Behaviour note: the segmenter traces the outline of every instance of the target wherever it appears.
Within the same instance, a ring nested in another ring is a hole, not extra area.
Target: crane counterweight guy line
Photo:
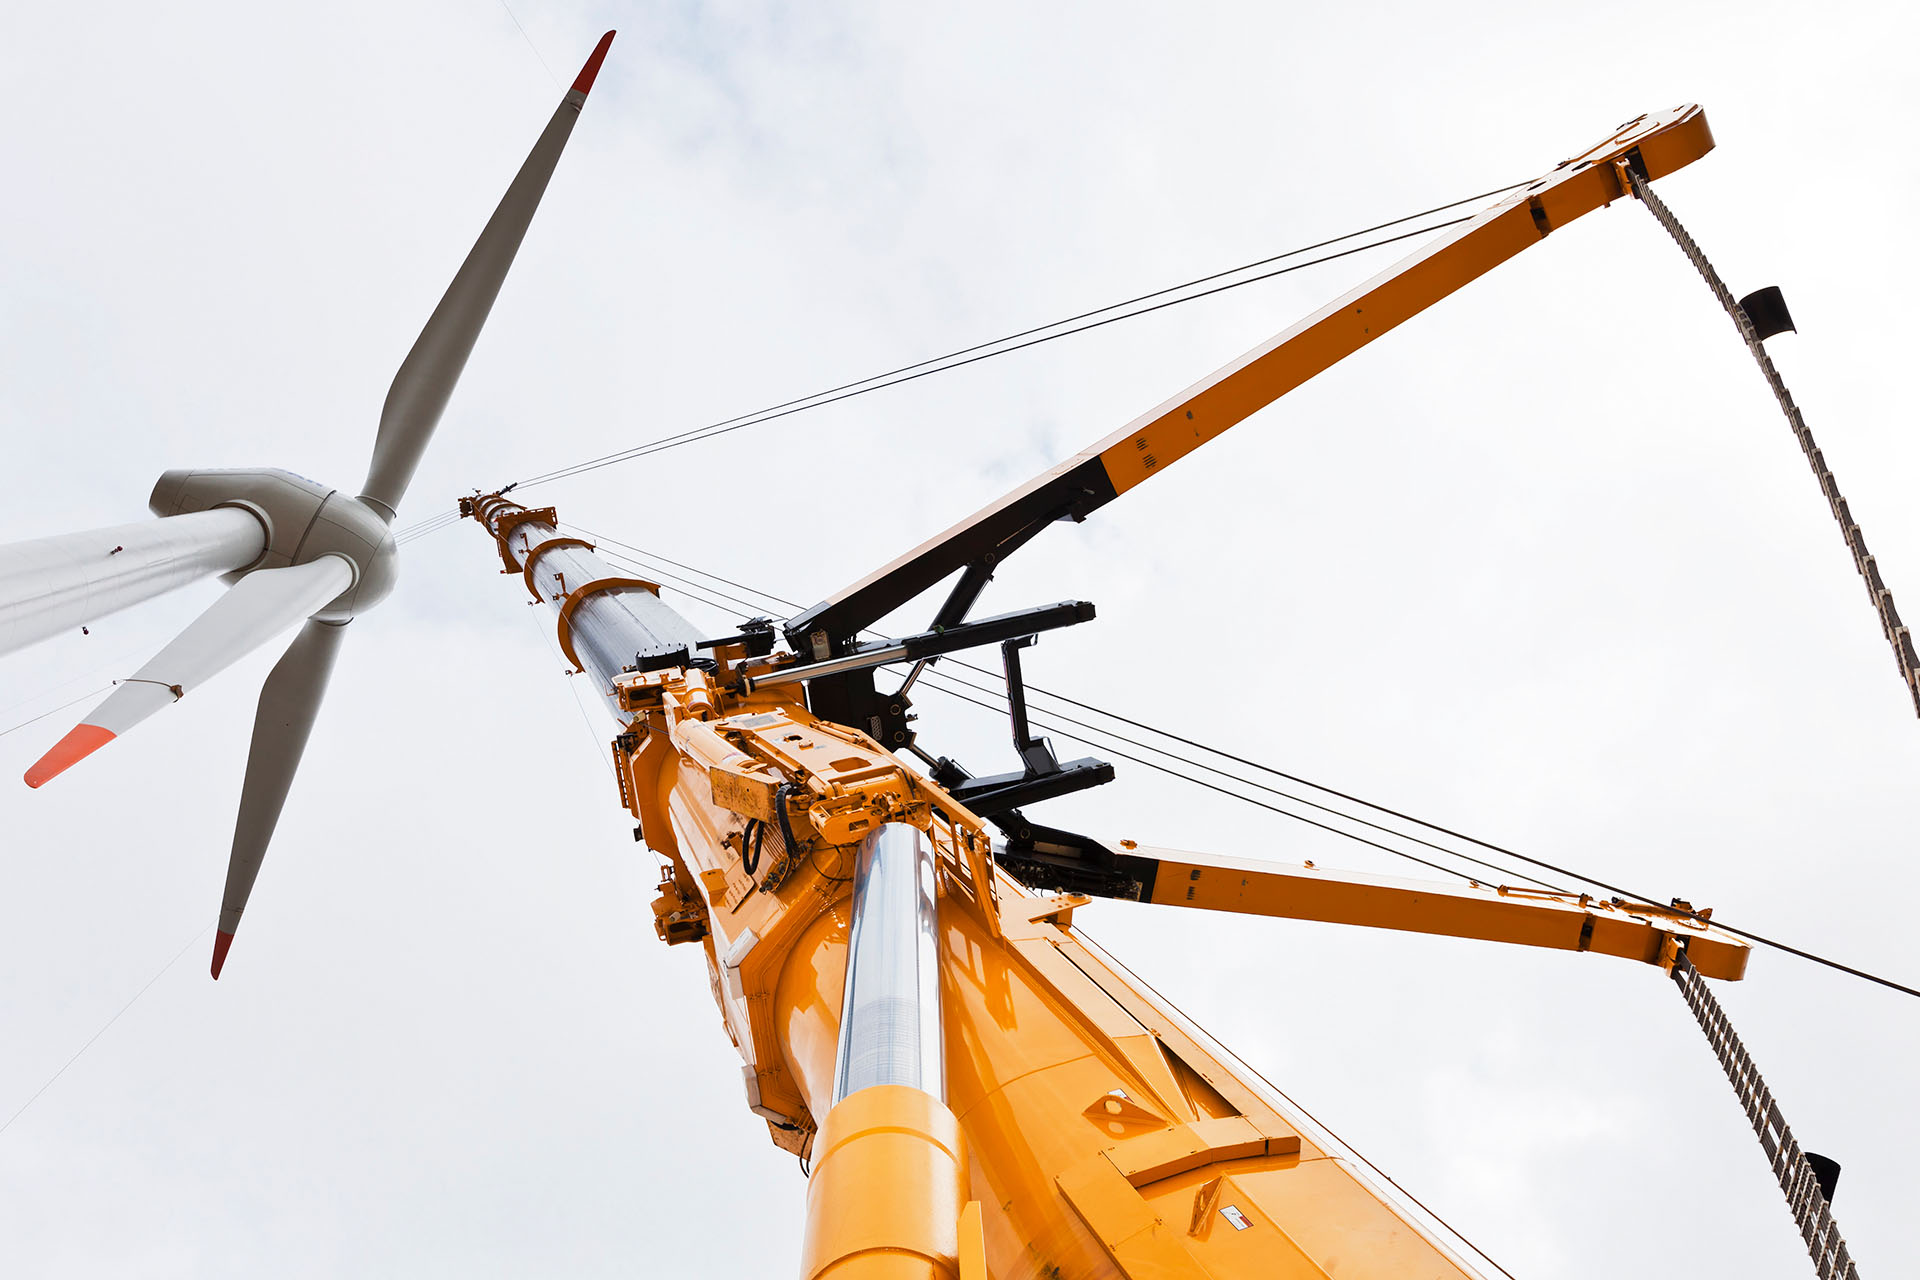
[[[1469,220],[1462,218],[1436,223],[1287,267],[1095,321],[1097,317],[1334,245],[1511,191],[1524,184],[1516,183],[1455,200],[1441,205],[1079,313],[793,399],[540,474],[518,483],[518,488],[547,483],[719,435],[965,365],[1161,309],[1408,239]]]
[[[1365,838],[1257,799],[1114,748],[1106,744],[1090,741],[1030,714],[1031,724],[1074,741],[1079,741],[1141,765],[1319,829],[1413,862],[1471,884],[1478,882],[1466,873]],[[970,696],[953,688],[933,682],[948,679],[930,671],[926,677],[930,687],[949,696],[1004,716],[1006,709]]]
[[[1432,842],[1382,825],[1270,786],[1223,771],[1199,761],[1193,760],[1101,727],[1068,717],[1058,712],[1045,711],[1040,713],[1061,721],[1135,747],[1155,753],[1189,766],[1206,771],[1256,789],[1341,818],[1382,833],[1394,836],[1507,876],[1515,876],[1537,887],[1561,894],[1570,893],[1567,889],[1541,881],[1535,878]],[[1035,723],[1067,738],[1102,750],[1115,751],[1109,743],[1090,740],[1054,723],[1035,719]],[[1003,697],[999,690],[977,684],[947,673],[929,672],[927,676],[946,682],[949,686],[957,685],[997,697]],[[1288,815],[1303,821],[1313,821],[1289,813]],[[1476,877],[1461,876],[1471,882],[1478,882]],[[1415,856],[1390,850],[1411,859]],[[1202,785],[1210,785],[1195,779],[1187,779]],[[1448,874],[1462,875],[1456,870]],[[1343,832],[1353,839],[1362,839]],[[945,688],[946,692],[953,693],[952,688]],[[1128,755],[1139,763],[1146,763]],[[1176,777],[1185,776],[1175,773]]]

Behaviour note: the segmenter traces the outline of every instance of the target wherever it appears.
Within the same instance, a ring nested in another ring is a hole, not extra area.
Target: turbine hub
[[[226,576],[231,581],[255,570],[305,564],[329,554],[347,560],[354,568],[354,583],[312,616],[328,622],[347,622],[385,598],[397,582],[398,557],[393,532],[377,508],[339,490],[281,469],[175,469],[162,473],[147,504],[154,515],[166,517],[223,507],[243,509],[260,521],[266,534],[266,549],[255,562]]]

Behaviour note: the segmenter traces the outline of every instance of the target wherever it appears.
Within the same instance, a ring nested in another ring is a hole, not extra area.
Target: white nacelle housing
[[[161,517],[220,508],[240,508],[252,514],[267,530],[267,546],[260,558],[239,572],[304,564],[326,555],[340,556],[355,567],[354,584],[314,615],[324,621],[345,622],[388,596],[397,581],[397,559],[392,531],[374,508],[356,498],[286,470],[262,469],[173,469],[162,474],[149,499],[149,509]]]

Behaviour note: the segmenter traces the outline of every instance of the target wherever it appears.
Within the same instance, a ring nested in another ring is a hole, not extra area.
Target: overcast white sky
[[[519,0],[517,16],[562,85],[609,25],[622,31],[401,521],[504,482],[1540,172],[1644,110],[1701,101],[1720,148],[1661,187],[1737,291],[1781,284],[1802,330],[1772,344],[1897,594],[1920,614],[1920,439],[1913,433],[1915,18],[1912,6],[1769,4],[1179,6],[558,5]],[[1049,533],[1001,575],[986,607],[1091,598],[1101,617],[1028,655],[1034,681],[1143,718],[1912,982],[1920,729],[1808,468],[1722,314],[1644,210],[1620,204],[1570,227],[1078,527]],[[630,840],[603,758],[534,610],[470,524],[409,545],[397,594],[356,624],[224,980],[207,980],[205,937],[0,1138],[0,1269],[10,1276],[779,1275],[795,1265],[804,1182],[750,1114],[695,948],[663,949],[647,922],[654,861]],[[0,541],[135,519],[167,466],[268,464],[356,486],[391,375],[559,94],[497,2],[13,6],[0,13],[0,430],[11,480]],[[1805,1252],[1716,1063],[1659,971],[1600,958],[1109,904],[1085,913],[1088,930],[1522,1277],[1807,1275]],[[1377,254],[533,492],[580,524],[794,598],[815,599],[1189,383],[1387,262]],[[0,800],[0,1116],[11,1113],[215,914],[264,653],[46,788]],[[1867,1277],[1920,1273],[1912,1086],[1920,1004],[1765,952],[1722,998],[1807,1145],[1845,1164],[1835,1209]],[[1050,806],[1053,821],[1153,843],[1405,873],[1375,854],[1124,763],[1114,786]],[[129,672],[219,591],[210,583],[0,663],[0,729]],[[927,695],[922,740],[983,770],[1008,766],[1003,722]],[[86,705],[0,738],[0,777],[16,777]]]

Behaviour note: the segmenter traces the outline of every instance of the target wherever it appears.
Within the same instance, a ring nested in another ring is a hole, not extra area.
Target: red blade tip
[[[602,36],[596,47],[571,86],[571,91],[587,94],[591,89],[614,37],[617,32],[609,31]]]
[[[214,981],[219,979],[226,957],[234,939],[234,933],[217,930],[211,965],[211,974]]]
[[[113,732],[99,726],[84,723],[75,727],[28,769],[24,775],[24,780],[29,787],[37,788],[109,742],[116,736]]]

